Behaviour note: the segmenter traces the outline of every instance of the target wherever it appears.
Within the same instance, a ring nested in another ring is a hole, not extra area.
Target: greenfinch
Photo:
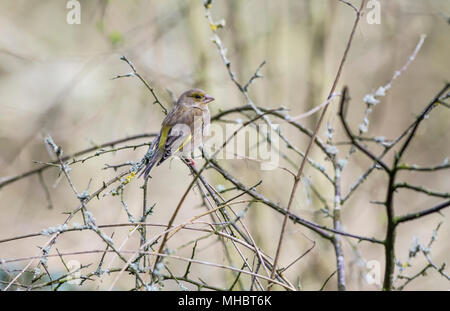
[[[210,113],[208,108],[208,104],[215,99],[200,89],[193,88],[183,93],[169,113],[164,118],[159,135],[153,141],[147,154],[150,155],[148,162],[139,177],[143,175],[145,180],[147,179],[153,167],[159,165],[172,155],[180,153],[184,156],[195,148],[200,145],[207,130],[210,122]]]

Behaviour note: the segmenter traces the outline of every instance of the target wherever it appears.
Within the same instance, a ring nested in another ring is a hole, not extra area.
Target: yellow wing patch
[[[187,143],[189,143],[192,138],[192,135],[189,135],[187,139],[183,142],[184,143],[180,145],[180,147],[175,151],[178,151],[184,147]]]
[[[170,126],[164,126],[162,130],[162,131],[158,147],[158,149],[163,150],[168,136],[168,133],[171,128]]]

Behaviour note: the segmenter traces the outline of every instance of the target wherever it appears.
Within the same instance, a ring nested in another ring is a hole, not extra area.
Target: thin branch
[[[405,222],[412,220],[415,220],[433,213],[437,213],[441,211],[443,209],[450,206],[450,200],[448,200],[433,207],[419,212],[407,214],[402,216],[398,216],[395,221],[396,223],[397,224]]]
[[[340,103],[339,116],[345,131],[348,137],[351,141],[353,145],[375,162],[379,165],[388,173],[390,172],[390,168],[379,158],[381,157],[377,157],[358,142],[351,130],[345,118],[344,111],[344,107],[345,103],[348,98],[347,96],[348,92],[348,88],[345,86],[342,92],[341,102]]]
[[[323,290],[327,284],[330,279],[336,274],[337,270],[335,270],[325,281],[319,290],[319,291],[323,291]]]
[[[102,148],[108,147],[112,147],[118,144],[137,139],[153,137],[157,136],[157,134],[151,133],[147,133],[143,134],[139,134],[115,140],[108,142],[76,152],[63,157],[60,159],[64,162],[72,158],[75,158],[81,155],[83,155]],[[51,167],[55,164],[59,163],[59,159],[51,162],[51,164],[47,164],[40,167],[36,169],[31,170],[15,176],[5,178],[0,181],[0,189],[5,186],[27,177],[41,172]]]
[[[418,192],[424,193],[428,195],[429,196],[431,196],[443,198],[450,198],[450,193],[445,193],[429,190],[423,187],[419,186],[415,186],[405,182],[401,183],[398,183],[394,185],[394,190],[397,189],[402,188],[412,190]]]
[[[164,114],[167,115],[168,111],[167,109],[161,102],[157,96],[154,90],[150,85],[136,70],[133,64],[124,56],[123,55],[120,59],[124,61],[130,66],[133,71],[133,72],[128,74],[122,75],[118,75],[111,79],[116,79],[126,77],[138,77],[151,93],[154,98],[154,104],[158,104],[161,108]]]
[[[309,142],[303,159],[294,182],[283,222],[276,253],[274,261],[274,268],[271,277],[273,277],[277,266],[280,255],[285,232],[288,218],[288,214],[293,203],[298,185],[301,178],[306,161],[307,158],[311,149],[327,110],[328,105],[323,108],[323,109],[315,128],[312,136]],[[356,29],[360,19],[361,13],[360,11],[363,9],[365,4],[365,0],[362,0],[360,9],[361,10],[357,12],[356,17],[349,39],[342,58],[334,81],[330,91],[328,98],[332,96],[337,86],[340,77],[349,51],[353,40]]]

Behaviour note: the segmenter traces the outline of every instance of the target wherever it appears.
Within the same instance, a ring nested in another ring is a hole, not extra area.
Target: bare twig
[[[288,217],[288,212],[289,212],[295,197],[296,191],[303,172],[304,167],[308,156],[318,132],[321,124],[327,111],[328,105],[324,107],[324,108],[320,116],[306,150],[305,152],[305,156],[302,161],[293,185],[291,193],[287,207],[285,216],[283,222],[274,262],[274,268],[271,277],[273,277],[279,259],[287,223]],[[359,12],[357,12],[356,17],[349,39],[342,58],[334,81],[328,96],[330,98],[334,92],[336,88],[340,78],[344,64],[351,46],[356,29],[360,19],[361,14],[361,10],[363,9],[365,4],[365,0],[362,0]]]

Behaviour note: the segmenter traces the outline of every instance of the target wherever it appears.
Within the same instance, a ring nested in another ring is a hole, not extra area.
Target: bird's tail
[[[160,159],[159,153],[157,149],[154,154],[148,163],[145,168],[140,174],[138,177],[144,176],[144,179],[147,179],[151,171],[154,166]]]
[[[139,178],[143,175],[145,180],[146,179],[147,179],[154,165],[160,161],[163,155],[159,149],[157,145],[155,149],[155,145],[159,142],[159,138],[158,138],[153,141],[153,142],[148,151],[147,154],[153,151],[153,153],[151,156],[149,161],[142,172],[139,174],[138,178]]]

